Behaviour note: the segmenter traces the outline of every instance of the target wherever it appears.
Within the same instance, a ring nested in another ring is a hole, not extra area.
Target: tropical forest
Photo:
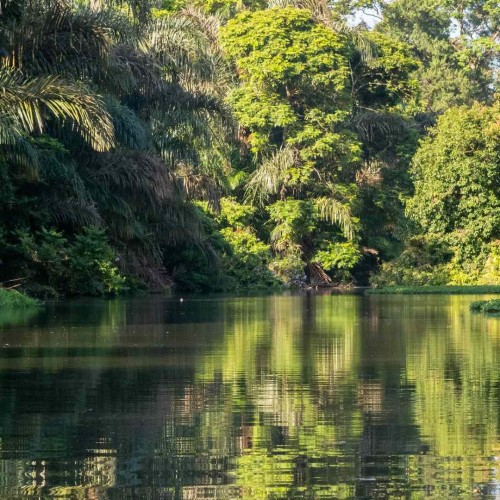
[[[217,291],[325,286],[500,285],[500,103],[499,99],[500,7],[496,0],[268,0],[7,0],[0,0],[0,283],[40,298],[162,290]]]
[[[0,500],[31,499],[114,500],[301,499],[500,499],[500,0],[0,0]]]

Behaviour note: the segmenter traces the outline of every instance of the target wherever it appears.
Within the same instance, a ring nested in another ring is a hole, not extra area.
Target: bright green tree
[[[490,107],[477,103],[470,107],[459,107],[450,109],[439,118],[437,124],[423,141],[413,159],[412,173],[415,187],[414,196],[407,202],[407,217],[416,224],[413,238],[409,241],[403,254],[392,264],[385,267],[379,282],[383,284],[426,284],[497,283],[499,279],[500,262],[497,241],[500,236],[500,120],[500,107],[498,102]]]
[[[415,195],[407,204],[408,215],[420,225],[425,232],[447,235],[453,234],[456,239],[466,244],[469,251],[479,250],[481,243],[488,242],[500,236],[500,184],[498,180],[500,176],[500,107],[498,103],[491,107],[476,104],[469,108],[464,107],[451,109],[442,116],[428,137],[423,140],[413,160],[413,174],[415,185]]]
[[[292,267],[296,267],[297,259],[310,263],[318,241],[326,238],[325,232],[330,232],[329,237],[344,239],[354,237],[356,222],[351,212],[352,185],[361,150],[355,134],[346,127],[351,107],[348,60],[350,48],[347,38],[315,20],[309,10],[288,7],[272,9],[268,11],[244,12],[227,23],[222,32],[222,45],[235,64],[241,83],[229,96],[229,101],[240,124],[244,127],[246,139],[257,160],[258,166],[250,178],[247,193],[249,198],[270,205],[269,211],[274,228],[271,238],[277,251],[284,260],[294,256]]]
[[[473,100],[487,100],[491,98],[495,79],[499,50],[497,37],[500,25],[500,10],[495,0],[476,0],[458,1],[430,0],[422,2],[415,0],[398,0],[380,5],[383,20],[376,28],[410,44],[414,53],[422,63],[415,75],[420,87],[417,107],[428,114],[441,113],[453,105],[471,104]]]

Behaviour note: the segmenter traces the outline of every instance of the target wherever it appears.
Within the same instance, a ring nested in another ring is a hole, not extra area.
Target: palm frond
[[[4,113],[5,114],[0,114],[0,145],[15,145],[17,141],[25,136],[25,132],[22,127],[14,117]],[[12,109],[11,112],[15,112]]]
[[[38,176],[38,156],[37,152],[28,139],[22,127],[17,120],[7,115],[0,114],[0,154],[11,164],[23,169],[23,173],[28,179],[35,180]]]
[[[195,14],[194,10],[189,10],[185,13],[181,13],[156,20],[148,25],[141,47],[144,52],[151,54],[163,65],[166,71],[166,76],[173,81],[178,81],[188,90],[208,94],[219,95],[230,84],[231,78],[228,66],[218,45],[213,32],[219,28],[215,22],[207,29],[208,22],[202,22],[200,14]]]
[[[171,84],[165,80],[164,72],[160,62],[155,59],[154,55],[146,53],[135,44],[130,42],[121,43],[112,48],[108,71],[111,76],[103,83],[110,93],[127,99],[129,105],[137,101],[138,97],[147,99],[146,103],[151,102],[161,102],[164,95],[169,96],[171,92]],[[140,103],[136,108],[140,107],[144,103]]]
[[[218,40],[221,23],[220,19],[216,16],[212,15],[207,15],[205,11],[189,6],[182,10],[181,15],[185,18],[190,20],[208,39],[214,45],[218,44]]]
[[[356,226],[355,221],[348,206],[344,204],[332,197],[322,197],[314,199],[314,204],[319,214],[322,219],[338,225],[341,229],[345,237],[350,240],[354,239]]]
[[[373,142],[380,135],[387,137],[397,137],[408,132],[411,126],[407,119],[393,112],[381,110],[373,110],[361,108],[352,118],[351,123],[353,127],[362,141]]]
[[[196,207],[192,204],[184,202],[171,203],[165,204],[161,221],[157,229],[160,239],[164,245],[170,245],[174,246],[184,243],[189,243],[198,245],[202,245],[202,239],[205,233]]]
[[[5,35],[10,53],[9,62],[10,66],[31,74],[56,74],[82,79],[103,79],[114,45],[121,40],[130,40],[133,35],[128,19],[114,11],[95,11],[83,8],[74,9],[64,3],[54,2],[45,3],[40,2],[34,7],[26,8],[24,16],[17,22],[7,26]]]
[[[127,7],[131,13],[138,21],[143,22],[151,17],[151,9],[157,4],[152,0],[90,0],[90,4],[92,8],[98,11],[110,7]]]
[[[220,200],[221,192],[220,188],[217,184],[217,179],[212,177],[212,176],[196,173],[195,169],[188,165],[184,165],[177,169],[177,174],[183,184],[183,187],[188,199],[195,199],[207,201],[210,207],[216,212],[220,212]]]
[[[155,210],[168,200],[174,199],[177,195],[178,190],[174,176],[160,159],[152,154],[136,151],[119,150],[99,156],[86,168],[86,178],[99,185],[104,186],[112,192],[120,192],[125,199],[133,199],[135,204],[149,207],[150,209]]]
[[[276,195],[285,188],[289,171],[297,163],[297,151],[291,147],[285,146],[263,160],[261,164],[250,177],[249,181],[246,188],[246,197],[247,201],[263,204],[268,200],[271,195]]]
[[[86,197],[74,197],[70,195],[63,197],[59,195],[48,196],[46,195],[42,196],[42,201],[47,208],[50,216],[53,223],[62,226],[77,228],[81,228],[89,226],[99,226],[103,222],[94,202]]]
[[[101,99],[80,86],[67,83],[56,77],[45,77],[27,78],[18,71],[13,71],[7,68],[0,68],[0,116],[15,117],[23,131],[27,133],[43,132],[50,117],[57,122],[69,122],[75,132],[81,135],[96,151],[105,151],[112,147],[114,142],[113,125]]]
[[[108,96],[105,100],[106,109],[110,116],[113,124],[117,142],[130,149],[143,150],[147,149],[149,142],[149,132],[146,126],[135,112],[127,106],[120,103],[117,99]]]

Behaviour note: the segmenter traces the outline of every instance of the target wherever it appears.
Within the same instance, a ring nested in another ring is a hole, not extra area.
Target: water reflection
[[[307,295],[235,298],[141,299],[122,301],[83,301],[51,306],[36,314],[0,314],[0,494],[2,498],[52,496],[79,498],[260,498],[449,497],[494,496],[500,494],[500,404],[500,319],[469,314],[468,304],[477,297],[457,296],[378,297]]]

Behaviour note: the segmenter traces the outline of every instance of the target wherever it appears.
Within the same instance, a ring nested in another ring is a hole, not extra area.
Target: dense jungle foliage
[[[496,0],[393,0],[333,0],[191,0],[0,0],[0,281],[6,287],[17,286],[34,296],[120,293],[133,289],[162,290],[173,286],[188,290],[218,290],[317,285],[387,285],[500,284],[500,105],[497,92],[500,60],[500,6]]]

